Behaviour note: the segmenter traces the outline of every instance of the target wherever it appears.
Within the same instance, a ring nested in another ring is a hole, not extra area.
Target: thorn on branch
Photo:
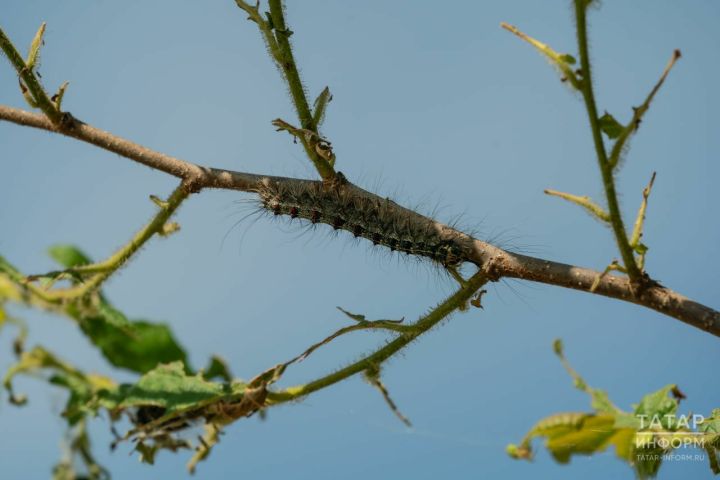
[[[365,370],[365,379],[381,393],[386,403],[393,413],[408,427],[412,427],[411,421],[404,415],[400,411],[396,404],[391,397],[387,389],[380,379],[380,371],[379,367],[375,366]]]
[[[487,293],[487,289],[481,289],[474,295],[470,302],[471,305],[477,308],[484,309],[483,305],[481,304],[482,298],[483,295]]]
[[[169,207],[169,202],[165,201],[154,195],[150,195],[149,197],[152,202],[157,206],[162,209],[165,210]]]

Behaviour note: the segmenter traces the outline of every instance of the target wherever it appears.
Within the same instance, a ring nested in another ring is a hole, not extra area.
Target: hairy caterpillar
[[[338,180],[333,186],[320,182],[301,182],[288,184],[265,179],[257,190],[262,208],[273,215],[286,215],[294,219],[299,218],[308,221],[312,224],[326,224],[337,230],[347,231],[357,238],[363,238],[394,251],[427,258],[445,267],[454,267],[468,260],[467,247],[444,234],[442,226],[430,219],[403,208],[388,199],[359,195],[351,188],[347,188],[347,180],[338,172]]]

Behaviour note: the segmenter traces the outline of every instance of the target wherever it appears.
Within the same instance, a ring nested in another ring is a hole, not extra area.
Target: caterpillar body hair
[[[326,224],[337,230],[344,230],[357,238],[361,238],[394,251],[429,259],[445,267],[454,267],[468,260],[468,247],[453,239],[443,232],[443,226],[433,220],[406,209],[390,200],[375,196],[359,195],[339,171],[334,182],[301,182],[285,183],[265,178],[257,189],[261,207],[267,212],[276,216],[284,215],[294,219],[298,218],[314,224]]]

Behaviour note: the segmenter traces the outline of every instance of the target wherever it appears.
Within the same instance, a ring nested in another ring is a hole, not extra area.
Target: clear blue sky
[[[617,255],[610,231],[574,207],[542,194],[544,187],[601,197],[601,187],[583,107],[543,58],[498,25],[506,20],[562,51],[574,52],[573,24],[569,1],[340,2],[328,1],[289,2],[288,17],[302,74],[313,97],[327,84],[334,94],[323,131],[334,144],[339,168],[351,179],[409,204],[440,205],[441,221],[462,213],[461,222],[503,245],[556,260],[601,269]],[[631,470],[609,453],[559,466],[542,450],[533,464],[512,461],[504,453],[505,444],[518,441],[535,420],[555,412],[588,410],[587,398],[575,390],[550,349],[553,338],[563,337],[571,361],[592,385],[607,389],[616,403],[625,408],[650,391],[675,382],[688,396],[681,409],[705,414],[719,405],[719,340],[672,319],[635,306],[577,292],[514,281],[491,287],[483,309],[456,316],[386,365],[385,380],[400,408],[416,425],[409,431],[389,412],[378,393],[356,377],[301,402],[271,410],[265,423],[255,418],[233,424],[197,477],[346,478],[631,478]],[[2,1],[0,24],[18,45],[28,45],[41,20],[48,23],[41,74],[49,89],[70,80],[64,106],[80,119],[150,147],[198,163],[251,172],[308,177],[314,175],[299,146],[269,125],[273,118],[293,119],[288,97],[254,27],[231,1]],[[107,285],[106,292],[129,316],[169,322],[197,366],[215,352],[225,357],[237,376],[246,378],[295,354],[347,322],[334,306],[376,318],[415,318],[453,291],[452,282],[432,270],[320,232],[299,238],[298,231],[268,219],[234,225],[245,211],[245,194],[217,190],[191,198],[176,217],[184,229],[167,240],[153,241]],[[720,2],[641,0],[603,3],[590,22],[599,107],[625,121],[647,93],[676,47],[684,54],[644,121],[618,179],[623,211],[631,219],[652,171],[658,172],[647,219],[648,269],[653,277],[701,302],[720,308],[720,263],[717,184],[720,179],[719,90]],[[76,243],[97,259],[108,255],[152,214],[148,194],[168,195],[176,180],[99,149],[50,134],[0,123],[0,252],[27,273],[52,269],[44,250],[54,242]],[[30,378],[16,384],[31,397],[27,408],[0,407],[2,478],[46,478],[59,453],[64,394]],[[68,320],[15,310],[31,323],[29,345],[45,344],[70,361],[105,374],[114,371]],[[91,428],[99,459],[119,478],[184,478],[187,455],[160,454],[155,468],[139,464],[125,446],[110,454],[107,419],[98,419]],[[383,341],[381,336],[360,334],[342,339],[286,374],[284,385],[305,381],[357,358]],[[15,74],[5,60],[0,65],[0,103],[23,106]],[[706,462],[666,464],[660,478],[709,478]],[[0,369],[11,364],[10,332],[1,333]]]

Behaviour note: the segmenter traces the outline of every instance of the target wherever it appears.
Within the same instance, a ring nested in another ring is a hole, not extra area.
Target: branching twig
[[[429,330],[456,310],[466,304],[472,297],[489,279],[485,272],[480,271],[467,280],[467,284],[426,315],[413,324],[414,330],[400,336],[371,354],[337,371],[306,384],[300,385],[269,393],[268,398],[269,403],[279,403],[294,400],[334,384],[358,373],[371,369],[376,369],[385,361],[418,337]]]
[[[299,355],[284,363],[283,365],[287,366],[305,359],[317,349],[339,337],[348,333],[361,330],[385,330],[402,334],[411,334],[415,333],[417,329],[415,325],[403,325],[396,321],[384,320],[371,321],[363,320],[355,324],[340,329],[324,339],[312,345]],[[338,307],[342,311],[347,314],[348,313]]]
[[[269,0],[270,11],[266,21],[259,12],[259,5],[253,6],[242,0],[235,0],[238,7],[248,13],[250,20],[257,24],[272,57],[281,72],[290,92],[292,101],[294,105],[301,124],[301,128],[318,134],[318,122],[322,116],[321,114],[317,121],[310,108],[294,57],[289,39],[293,32],[287,27],[284,15],[284,7],[281,0]],[[309,158],[322,178],[326,180],[332,179],[336,174],[333,168],[334,156],[332,161],[320,154],[315,147],[300,136],[303,146]],[[324,106],[320,112],[324,111]]]
[[[167,200],[159,205],[160,210],[147,225],[142,228],[129,242],[104,261],[88,265],[74,267],[69,270],[75,274],[93,274],[90,278],[76,286],[66,289],[61,289],[45,292],[46,298],[51,301],[65,301],[83,296],[94,291],[108,278],[116,271],[151,238],[156,234],[163,234],[167,222],[185,199],[189,196],[190,192],[185,184],[181,183],[173,192]]]
[[[646,98],[642,105],[634,109],[633,117],[629,123],[625,126],[615,142],[611,151],[609,160],[610,166],[614,169],[619,164],[621,155],[626,144],[632,134],[637,131],[641,122],[643,116],[647,111],[654,97],[664,82],[674,65],[681,56],[681,51],[676,49],[664,70],[660,78]]]
[[[30,68],[1,28],[0,31],[0,48],[6,55],[17,72],[21,80],[21,85],[28,89],[29,93],[36,104],[50,120],[54,125],[60,125],[62,121],[63,117],[62,113],[52,100],[48,96],[34,73],[32,66]],[[44,23],[38,32],[39,42],[35,47],[35,57],[42,41],[42,33],[44,30]]]

